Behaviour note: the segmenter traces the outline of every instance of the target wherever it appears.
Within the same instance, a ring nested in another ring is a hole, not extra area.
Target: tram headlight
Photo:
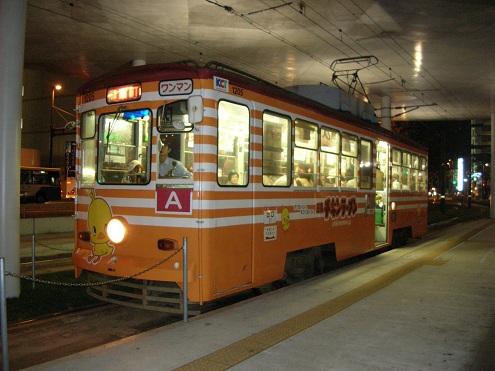
[[[125,240],[126,235],[127,231],[127,223],[125,219],[121,217],[112,217],[108,222],[106,226],[106,233],[111,242],[116,244],[121,243]]]

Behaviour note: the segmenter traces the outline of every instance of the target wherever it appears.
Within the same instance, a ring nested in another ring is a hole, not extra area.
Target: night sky
[[[470,156],[470,152],[471,140],[470,136],[471,130],[471,121],[421,121],[417,122],[394,122],[392,129],[427,147],[429,154],[429,161],[428,163],[429,171],[438,171],[444,163],[451,159],[456,163],[458,158],[463,157],[466,161]],[[445,155],[442,157],[442,143],[444,146]]]

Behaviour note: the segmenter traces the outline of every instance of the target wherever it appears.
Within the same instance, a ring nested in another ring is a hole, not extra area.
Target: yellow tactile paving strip
[[[175,370],[226,370],[255,355],[324,320],[382,289],[423,265],[442,265],[444,260],[435,260],[435,258],[494,223],[489,222],[484,225],[457,238],[448,241],[443,245],[419,258],[389,272],[349,292],[266,329],[191,362]]]

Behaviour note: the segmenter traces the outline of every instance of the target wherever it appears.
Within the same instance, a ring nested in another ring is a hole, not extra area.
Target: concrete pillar
[[[494,171],[495,163],[495,93],[492,94],[491,113],[491,151],[490,158],[491,156],[490,163],[490,218],[495,220],[495,203],[494,205],[495,197],[495,186],[494,182],[495,170]]]
[[[381,126],[386,129],[391,130],[391,100],[390,96],[384,96],[382,97],[381,108]]]
[[[1,0],[0,5],[0,54],[0,118],[0,174],[6,175],[1,177],[0,194],[0,242],[0,256],[5,257],[5,271],[20,273],[20,216],[20,174],[22,87],[27,0]],[[20,281],[16,277],[6,276],[6,297],[18,297],[20,293]]]

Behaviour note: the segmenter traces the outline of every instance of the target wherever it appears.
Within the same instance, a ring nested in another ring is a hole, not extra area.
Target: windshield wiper
[[[123,105],[122,105],[120,106],[119,106],[112,122],[109,126],[108,129],[107,135],[105,136],[106,142],[106,149],[105,154],[108,153],[109,141],[110,136],[114,128],[117,121],[122,114],[123,117],[123,110],[127,107]]]

